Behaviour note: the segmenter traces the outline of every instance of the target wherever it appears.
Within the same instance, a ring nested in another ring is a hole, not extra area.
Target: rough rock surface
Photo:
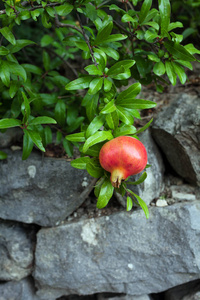
[[[141,135],[139,135],[140,140],[145,146],[147,150],[148,158],[148,164],[151,164],[151,167],[146,169],[147,175],[147,177],[145,181],[141,184],[136,186],[132,185],[129,185],[128,188],[135,192],[137,194],[145,201],[148,206],[152,200],[159,197],[160,194],[163,188],[163,180],[164,166],[161,155],[155,143],[152,138],[149,130],[144,131],[146,132],[141,133]],[[122,205],[126,207],[126,197],[122,197],[122,196],[116,193],[116,196]],[[134,181],[138,180],[142,173],[139,174],[135,176],[131,176],[128,181]]]
[[[28,277],[28,278],[22,280],[17,282],[15,281],[14,281],[3,283],[0,284],[0,300],[40,300],[38,296],[35,293],[35,291],[33,279]]]
[[[10,128],[5,131],[7,132],[1,133],[0,131],[0,149],[5,148],[7,148],[12,145],[19,141],[23,135],[23,130],[19,128]]]
[[[22,226],[16,223],[11,222],[7,222],[1,221],[0,226],[0,280],[4,281],[11,280],[19,280],[31,274],[33,267],[33,250],[35,245],[33,238],[33,232],[29,231]]]
[[[41,154],[36,153],[32,153],[28,160],[22,161],[22,155],[21,151],[15,151],[14,154],[9,150],[5,150],[9,158],[5,161],[0,161],[0,187],[0,218],[10,220],[14,220],[26,223],[35,223],[44,226],[53,226],[63,220],[82,204],[85,199],[94,186],[94,181],[85,170],[74,169],[69,162],[63,159],[42,158]]]
[[[185,94],[180,94],[178,98],[170,102],[169,106],[164,108],[157,116],[152,128],[152,133],[154,138],[166,156],[170,164],[177,173],[188,181],[196,184],[200,186],[200,99],[196,96]]]
[[[124,293],[131,295],[138,295],[154,293],[158,293],[180,284],[200,278],[200,261],[199,257],[200,249],[200,223],[199,219],[200,211],[200,201],[180,203],[162,208],[150,207],[150,219],[146,221],[143,211],[139,210],[128,213],[124,211],[109,216],[69,223],[53,228],[42,229],[38,232],[37,241],[34,276],[37,282],[38,294],[42,299],[49,300],[65,295],[76,294],[83,295],[101,292]]]
[[[137,296],[131,295],[124,295],[105,297],[103,294],[101,298],[101,296],[97,298],[99,299],[97,300],[151,300],[152,298],[151,299],[149,295],[141,295]]]

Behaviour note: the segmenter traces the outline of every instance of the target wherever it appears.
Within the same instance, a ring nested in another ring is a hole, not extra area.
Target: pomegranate
[[[107,171],[111,173],[110,179],[113,186],[119,188],[121,181],[132,175],[135,175],[141,172],[145,167],[147,163],[147,152],[145,147],[140,141],[135,138],[128,136],[120,136],[113,139],[104,144],[100,151],[99,156],[100,163],[102,167]]]

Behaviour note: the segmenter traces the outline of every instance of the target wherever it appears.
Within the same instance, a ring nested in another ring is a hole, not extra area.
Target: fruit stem
[[[121,184],[121,182],[124,178],[123,173],[121,170],[118,169],[114,170],[111,174],[111,178],[110,176],[111,183],[114,187],[119,188]]]

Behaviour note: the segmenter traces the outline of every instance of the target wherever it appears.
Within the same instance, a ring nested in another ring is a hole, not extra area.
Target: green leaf
[[[86,168],[87,172],[93,177],[95,178],[99,178],[99,177],[103,176],[104,172],[104,171],[101,166],[98,159],[94,158],[93,158],[87,163]]]
[[[105,78],[104,79],[104,90],[105,92],[109,92],[110,91],[112,87],[112,83],[109,79]]]
[[[93,64],[94,65],[90,65],[86,67],[85,66],[85,70],[91,75],[102,75],[103,74],[101,70],[96,66]]]
[[[151,22],[143,22],[142,25],[144,26],[145,25],[146,26],[147,25],[152,27],[158,31],[159,29],[159,24],[153,21]]]
[[[45,116],[39,116],[41,117],[37,117],[30,121],[29,124],[29,125],[33,125],[46,124],[55,124],[57,123],[56,120],[53,119],[53,118]]]
[[[4,56],[5,55],[9,54],[9,50],[5,47],[4,46],[0,46],[0,55]]]
[[[15,62],[9,61],[7,61],[7,64],[9,68],[10,73],[11,73],[18,76],[22,77],[22,78],[26,83],[27,77],[27,75],[25,70],[22,66]]]
[[[85,155],[88,155],[94,157],[99,157],[99,153],[104,143],[105,142],[101,142],[101,143],[96,144],[90,147],[85,153]],[[82,152],[82,147],[80,146],[79,150]]]
[[[172,63],[169,61],[165,61],[165,66],[167,75],[169,79],[173,86],[177,85],[176,84],[176,79],[177,77],[174,71],[174,69]]]
[[[91,80],[92,82],[93,77],[88,75],[89,76],[84,76],[72,81],[65,86],[66,91],[67,90],[71,90],[84,89],[89,87]]]
[[[111,35],[107,38],[103,40],[101,44],[107,44],[109,43],[118,41],[123,40],[127,38],[127,35],[121,34],[113,34]]]
[[[89,120],[91,122],[95,116],[97,111],[98,102],[99,96],[98,94],[92,95],[90,95],[87,93],[83,100],[82,105],[86,107],[86,113]],[[84,100],[88,99],[87,100],[87,101]]]
[[[158,34],[152,29],[150,29],[146,31],[144,37],[147,42],[152,43],[153,43],[158,36]]]
[[[23,143],[23,147],[22,160],[26,160],[29,156],[33,148],[34,143],[33,142],[29,135],[28,135],[27,131],[24,130]]]
[[[86,131],[86,138],[90,137],[91,136],[102,127],[105,121],[105,117],[101,115],[97,116],[96,116],[89,125]]]
[[[30,40],[16,40],[16,41],[15,45],[10,46],[9,44],[9,47],[10,53],[15,53],[19,51],[23,48],[29,45],[36,44],[36,43]]]
[[[55,118],[59,125],[64,126],[66,122],[66,106],[64,101],[60,99],[59,99],[55,107]]]
[[[25,93],[23,92],[22,91],[22,96],[24,100],[23,105],[24,103],[24,112],[22,109],[23,116],[24,114],[24,118],[23,122],[26,123],[30,115],[31,109],[30,111],[30,106],[28,98],[27,98]]]
[[[183,68],[177,63],[172,61],[173,62],[171,62],[175,72],[178,76],[180,80],[181,84],[185,84],[185,83],[187,79],[187,77],[185,72]]]
[[[71,166],[78,169],[86,169],[87,164],[90,162],[90,158],[88,157],[79,157],[81,158],[74,159],[74,160],[70,162]]]
[[[114,137],[129,135],[135,134],[136,132],[136,128],[132,125],[124,125],[120,127],[115,130],[114,131],[113,133]]]
[[[139,204],[143,210],[147,219],[149,218],[149,212],[148,208],[146,204],[139,196],[134,193],[133,194],[134,196],[137,200]]]
[[[114,188],[111,183],[109,179],[107,178],[106,178],[103,183],[101,187],[97,202],[97,208],[101,209],[105,207],[108,203],[113,194]]]
[[[54,8],[55,9],[57,14],[61,16],[65,16],[69,14],[73,9],[73,5],[71,5],[67,3],[63,4],[65,5],[61,5]]]
[[[176,62],[184,66],[185,67],[190,68],[188,69],[193,70],[193,67],[191,63],[187,61],[180,60],[176,60]]]
[[[9,27],[4,27],[0,29],[0,33],[4,36],[5,39],[9,41],[13,46],[14,44],[15,46],[16,42],[15,38]]]
[[[160,58],[155,54],[150,54],[148,55],[148,59],[150,59],[152,61],[156,62],[160,62]]]
[[[139,15],[139,24],[140,24],[145,20],[148,13],[150,9],[152,4],[152,0],[145,0],[142,5]]]
[[[106,115],[106,121],[110,129],[114,129],[113,130],[117,127],[118,127],[119,123],[119,119],[118,114],[116,111],[113,112]]]
[[[20,82],[16,80],[17,81],[13,80],[12,80],[10,84],[9,94],[12,99],[16,94],[19,89],[19,88],[21,84]]]
[[[150,121],[141,128],[138,130],[137,131],[135,134],[138,134],[142,132],[148,128],[152,122],[153,121],[153,117]]]
[[[189,53],[184,47],[184,46],[181,45],[171,41],[168,41],[164,42],[164,44],[165,48],[176,58],[185,61],[194,61],[196,60],[194,56]]]
[[[37,17],[40,16],[40,11],[36,9],[36,10],[29,12],[31,13],[31,17],[32,17],[34,21],[37,21]]]
[[[42,25],[46,28],[51,28],[52,24],[53,23],[49,22],[50,17],[48,13],[45,11],[44,11],[41,16],[42,16],[41,20],[42,18]]]
[[[94,45],[97,45],[103,43],[101,42],[108,38],[112,31],[113,25],[113,23],[111,22],[109,22],[106,27],[102,28],[104,29],[99,30],[96,38],[94,42]]]
[[[116,63],[111,67],[107,73],[108,76],[117,75],[121,73],[125,73],[123,72],[130,68],[135,64],[135,61],[133,60],[122,60],[124,61],[120,61]]]
[[[100,112],[102,114],[108,114],[114,112],[116,109],[115,102],[114,104],[114,99],[107,104],[105,106]]]
[[[122,107],[118,106],[117,107],[117,112],[120,120],[124,123],[128,125],[132,125],[134,123],[134,119],[132,115],[129,111]]]
[[[89,89],[88,93],[92,95],[97,94],[98,91],[102,88],[103,82],[103,78],[101,77],[97,77],[95,78],[91,81],[89,85]]]
[[[130,211],[132,209],[133,205],[133,204],[132,200],[130,196],[127,196],[127,211]]]
[[[70,141],[73,142],[85,142],[85,133],[83,132],[79,132],[81,133],[76,133],[67,135],[65,138]]]
[[[42,75],[43,72],[42,69],[37,66],[30,64],[24,64],[20,65],[25,69],[25,71],[35,74],[40,75]]]
[[[52,142],[52,132],[50,127],[49,126],[45,126],[44,131],[44,137],[45,145],[51,144]]]
[[[126,181],[126,184],[134,185],[138,185],[145,181],[146,177],[147,179],[147,174],[148,173],[144,172],[137,181],[133,182]]]
[[[134,99],[136,95],[138,95],[140,93],[141,89],[141,85],[140,83],[136,83],[130,86],[130,87],[119,94],[116,100],[116,104],[119,104],[120,106],[120,101]]]
[[[86,9],[86,14],[89,19],[93,22],[97,19],[97,11],[95,6],[89,3],[88,3],[85,5]]]
[[[45,152],[45,149],[42,143],[42,139],[39,133],[35,131],[29,130],[24,129],[24,132],[26,132],[33,142],[41,151]]]
[[[82,148],[83,153],[84,153],[92,146],[96,144],[106,140],[110,140],[113,139],[113,136],[110,131],[99,131],[95,133],[93,134],[95,135],[93,135],[88,138],[83,146],[83,150]]]
[[[181,22],[174,22],[170,23],[168,27],[168,31],[170,31],[176,28],[180,28],[184,26],[183,25]]]
[[[89,49],[87,43],[84,41],[78,41],[74,43],[76,44],[75,45],[80,49],[84,51],[89,51]]]
[[[191,54],[200,54],[200,50],[196,49],[193,44],[188,44],[183,47]]]
[[[7,154],[5,152],[1,151],[0,152],[0,160],[3,160],[7,158]]]
[[[51,44],[54,40],[52,36],[46,34],[46,35],[43,36],[41,40],[41,47],[45,47]]]
[[[7,62],[8,61],[3,61],[0,66],[0,77],[2,81],[5,86],[9,87],[10,83],[10,73],[9,68]]]
[[[136,17],[132,18],[129,14],[124,14],[122,18],[121,19],[122,22],[124,23],[129,22],[133,22],[133,23],[138,21]]]
[[[120,57],[118,52],[114,49],[113,48],[104,46],[104,47],[102,46],[98,48],[105,52],[107,56],[109,56],[114,59],[117,60],[119,60],[119,56]]]
[[[68,156],[68,157],[72,157],[73,155],[73,144],[69,141],[65,139],[63,139],[63,146]]]
[[[125,100],[120,100],[120,102],[117,102],[116,100],[117,106],[118,107],[123,107],[129,109],[147,109],[152,108],[156,106],[156,103],[152,101],[141,99],[123,99]]]
[[[116,80],[123,80],[127,79],[131,77],[131,74],[130,69],[128,69],[123,73],[121,73],[117,75],[111,75],[110,77]]]
[[[49,54],[45,51],[43,51],[43,64],[46,72],[47,71],[50,69],[50,65],[51,61]]]
[[[163,62],[161,61],[156,63],[155,64],[153,68],[154,75],[155,73],[157,76],[161,76],[164,75],[166,70],[165,71],[165,66]]]
[[[22,124],[23,123],[19,120],[10,118],[4,118],[6,119],[1,119],[0,122],[0,129],[5,129],[13,127],[21,126]]]
[[[168,0],[159,0],[159,8],[161,20],[161,25],[160,23],[161,29],[161,36],[164,37],[168,36],[168,27],[170,23],[171,8],[170,1]]]
[[[198,32],[196,28],[193,28],[189,27],[191,28],[186,28],[183,32],[182,34],[183,38],[184,39],[185,39],[192,34],[197,33]]]

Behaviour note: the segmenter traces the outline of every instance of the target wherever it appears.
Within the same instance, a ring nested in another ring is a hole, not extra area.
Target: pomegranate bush
[[[113,169],[99,162],[99,152],[109,145],[108,140],[113,146],[112,151],[118,151],[119,146],[116,142],[118,137],[130,137],[138,139],[137,134],[143,131],[151,124],[152,120],[138,131],[134,125],[134,120],[141,118],[140,113],[141,109],[149,109],[155,107],[156,103],[139,98],[142,85],[154,83],[158,92],[162,92],[165,84],[175,85],[178,78],[183,85],[187,79],[185,68],[193,69],[191,62],[196,60],[194,54],[200,53],[192,44],[185,44],[181,32],[183,26],[181,22],[170,22],[171,5],[169,0],[159,0],[155,2],[148,0],[141,1],[137,0],[108,1],[96,0],[43,0],[27,1],[3,0],[0,4],[1,39],[0,52],[0,89],[2,96],[0,103],[0,129],[3,133],[7,128],[20,127],[23,132],[23,152],[22,159],[28,158],[34,146],[44,152],[48,144],[52,143],[52,134],[56,133],[56,143],[62,145],[69,156],[73,156],[74,145],[80,149],[81,157],[71,162],[75,168],[86,169],[90,175],[98,179],[95,189],[95,194],[98,198],[97,207],[102,208],[107,204],[115,189],[123,195],[127,194],[127,210],[131,210],[133,201],[140,205],[148,218],[148,210],[145,202],[126,187],[127,181],[120,182],[118,178],[116,185],[110,182],[110,173]],[[127,166],[123,165],[123,175],[120,180],[136,172],[131,173],[127,171]],[[145,171],[139,180],[130,184],[138,184],[147,178]],[[0,159],[6,159],[6,153],[0,151]],[[142,158],[142,171],[145,166],[146,159]],[[142,148],[138,145],[133,152],[137,150]]]

